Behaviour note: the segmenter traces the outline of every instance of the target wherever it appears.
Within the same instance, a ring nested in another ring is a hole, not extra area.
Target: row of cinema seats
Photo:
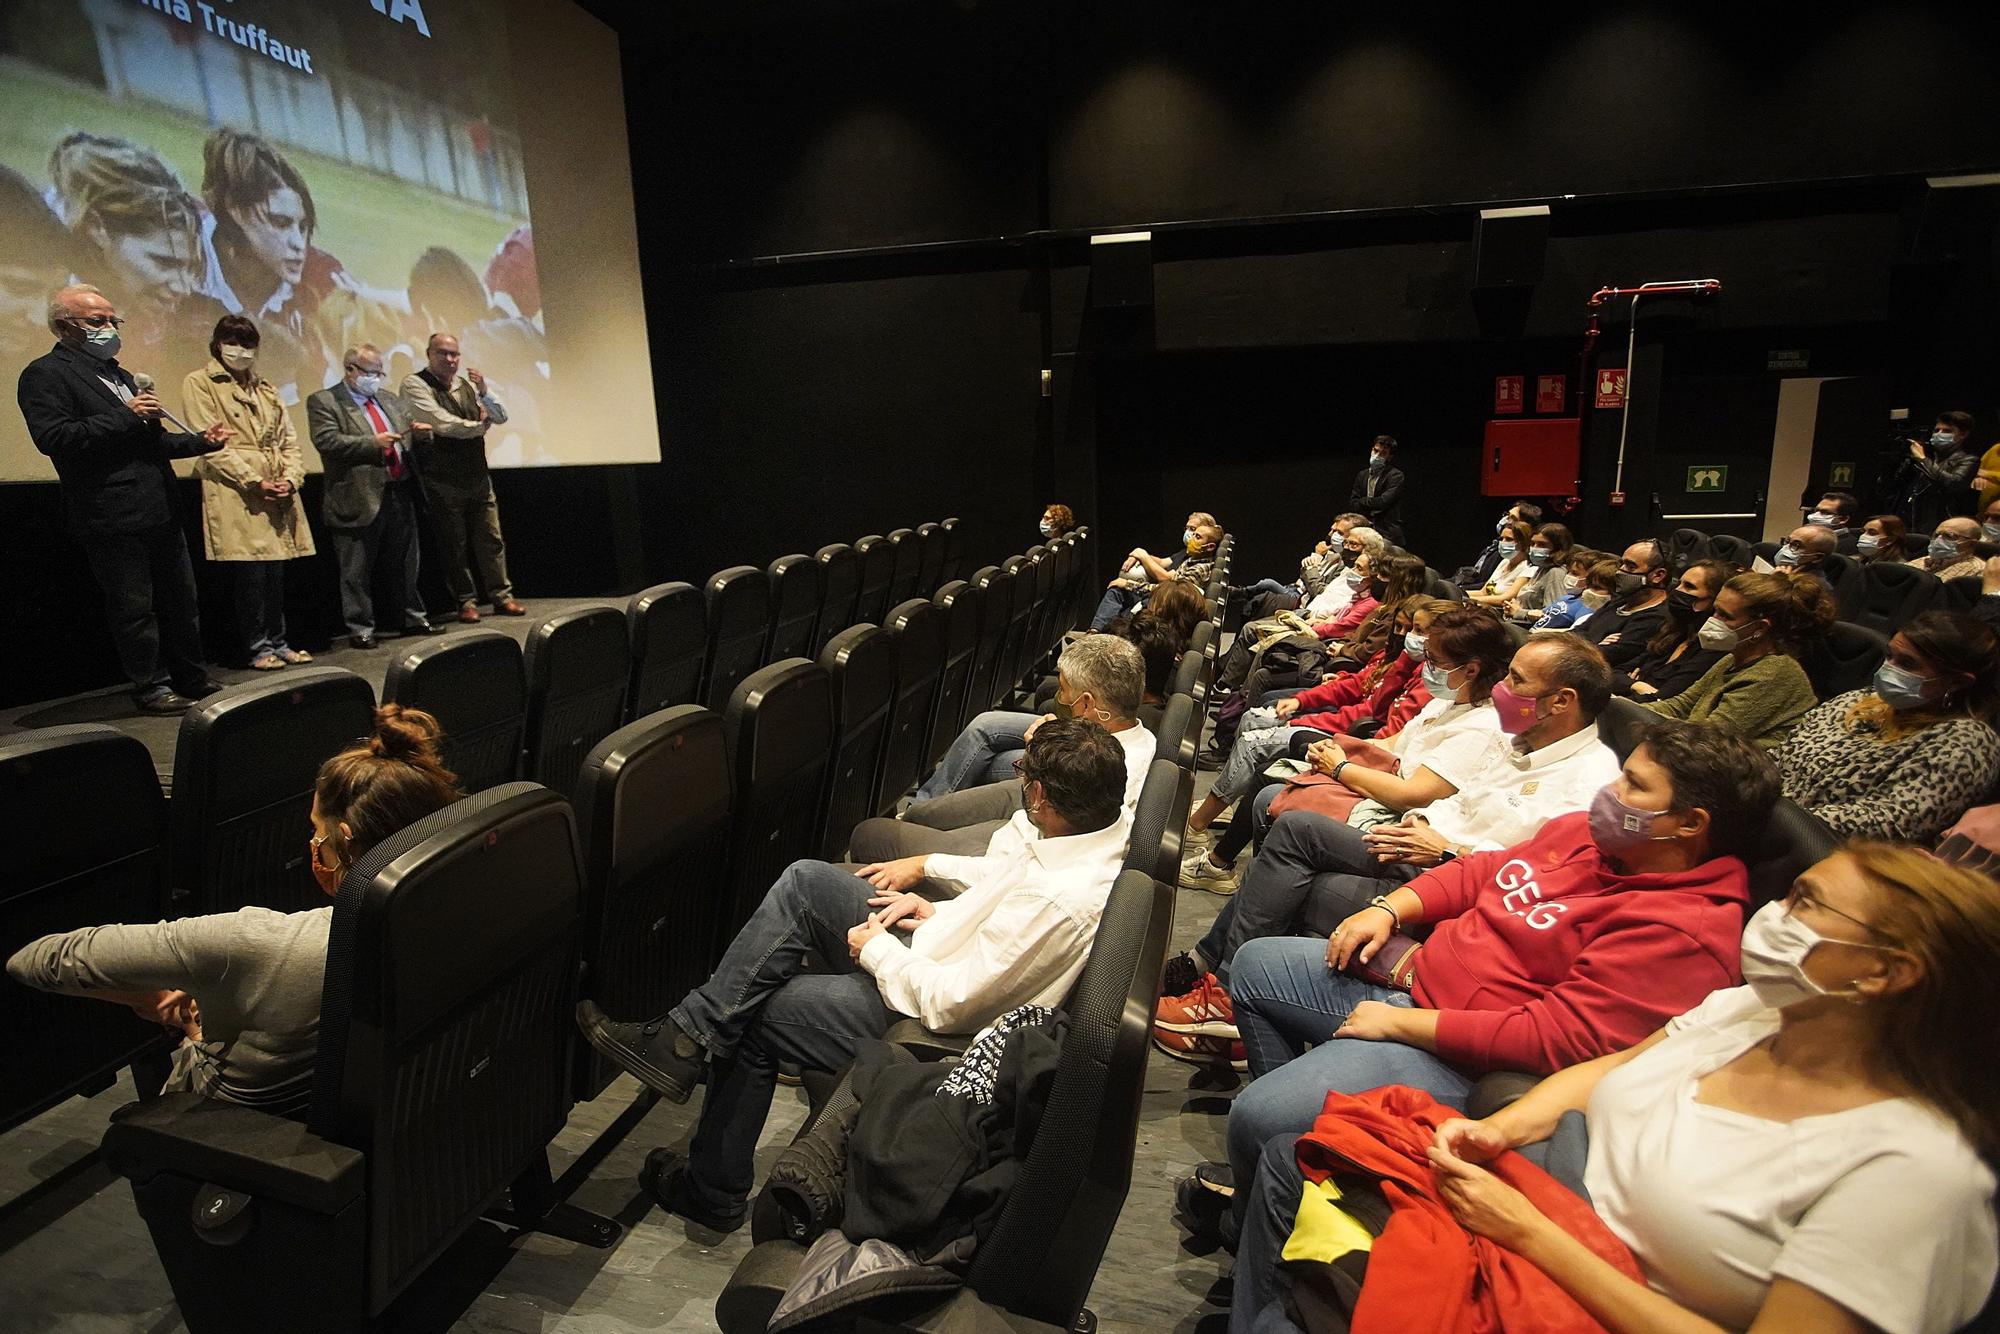
[[[900,1310],[895,1324],[829,1326],[929,1330],[1088,1330],[1096,1324],[1084,1304],[1129,1188],[1147,1060],[1150,1018],[1169,941],[1182,838],[1193,790],[1204,696],[1214,668],[1218,623],[1213,617],[1197,626],[1172,680],[1158,735],[1158,748],[1137,803],[1128,854],[1095,934],[1089,960],[1063,1007],[1070,1023],[1044,1117],[1007,1201],[971,1266],[963,1291],[923,1308]],[[725,1334],[759,1334],[795,1278],[807,1252],[800,1225],[773,1193],[764,1193],[752,1208],[753,1245],[718,1299],[715,1319]],[[969,1036],[937,1034],[905,1019],[886,1035],[924,1060],[949,1059],[963,1050]],[[804,1080],[811,1110],[801,1133],[852,1096],[843,1077],[809,1072]],[[1226,586],[1228,550],[1224,545],[1211,593]]]
[[[829,798],[850,796],[840,778],[868,774],[863,815],[887,808],[877,775],[900,722],[935,730],[949,638],[925,636],[921,663],[903,650],[904,631],[964,599],[981,609],[956,668],[967,685],[952,721],[1028,685],[1095,590],[1084,531],[941,588],[932,602],[897,608],[889,627],[851,626],[830,636],[818,662],[792,657],[749,672],[720,714],[694,702],[667,707],[590,740],[576,767],[574,797],[508,776],[385,842],[351,871],[335,903],[313,1105],[305,1124],[176,1095],[126,1108],[105,1137],[106,1160],[129,1178],[191,1330],[346,1329],[386,1308],[463,1229],[509,1200],[505,1220],[604,1245],[617,1228],[556,1204],[544,1151],[575,1101],[596,1096],[610,1075],[575,1037],[568,1016],[580,994],[616,1013],[653,1013],[703,975],[782,865],[844,843]],[[185,718],[171,811],[140,743],[101,726],[26,733],[0,746],[0,806],[22,834],[24,874],[0,901],[0,950],[51,930],[261,902],[284,909],[313,905],[301,865],[311,778],[320,760],[367,730],[370,693],[359,677],[325,668],[225,690]],[[0,1012],[39,1036],[0,1105],[2,1130],[73,1094],[104,1088],[122,1064],[160,1060],[160,1032],[117,1009],[5,987]],[[1165,946],[1148,945],[1152,987]],[[556,694],[529,690],[553,715]]]

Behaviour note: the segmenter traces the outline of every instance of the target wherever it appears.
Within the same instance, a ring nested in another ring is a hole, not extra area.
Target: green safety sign
[[[1829,486],[1839,488],[1852,488],[1855,480],[1855,464],[1851,462],[1833,463],[1829,471]]]
[[[1727,488],[1728,467],[1719,465],[1702,465],[1688,468],[1686,490],[1690,493],[1705,493],[1722,492]]]

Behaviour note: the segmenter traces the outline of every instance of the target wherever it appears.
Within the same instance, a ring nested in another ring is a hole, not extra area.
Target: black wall
[[[2000,53],[1999,19],[1985,7],[1884,3],[1836,12],[1785,10],[1781,25],[1668,7],[1546,10],[1502,21],[1333,7],[1265,14],[1187,2],[622,5],[590,5],[620,27],[664,464],[503,474],[500,489],[516,580],[527,594],[606,594],[957,512],[982,562],[1023,547],[1042,503],[1063,498],[1118,544],[1170,542],[1189,506],[1209,507],[1240,532],[1246,571],[1283,573],[1337,509],[1375,431],[1396,433],[1424,500],[1407,521],[1412,544],[1446,566],[1485,536],[1494,504],[1476,495],[1477,446],[1496,373],[1577,375],[1586,297],[1600,285],[1717,276],[1721,298],[1662,305],[1642,320],[1640,365],[1659,397],[1635,402],[1625,510],[1607,508],[1616,417],[1589,422],[1579,526],[1601,545],[1651,525],[1645,499],[1691,451],[1757,449],[1752,418],[1776,389],[1768,349],[1810,348],[1809,375],[1868,374],[1878,408],[1967,406],[1996,427],[1993,229],[1963,226],[1941,251],[1923,222],[1923,176],[2000,169],[2000,128],[1969,77]],[[0,501],[31,619],[53,628],[10,647],[5,694],[27,699],[115,679],[90,583],[43,487],[8,487]],[[1542,280],[1502,300],[1473,290],[1473,220],[1481,204],[1549,201],[1554,211]],[[1087,232],[1152,228],[1155,304],[1138,312],[1092,309]],[[336,630],[330,576],[302,569],[294,609],[322,637]],[[1601,362],[1623,363],[1623,306],[1607,312]],[[210,638],[227,646],[227,603],[216,603]]]

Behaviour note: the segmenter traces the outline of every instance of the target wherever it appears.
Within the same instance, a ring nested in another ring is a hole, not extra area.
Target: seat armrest
[[[161,1171],[170,1171],[214,1185],[321,1214],[334,1214],[364,1193],[366,1160],[359,1151],[326,1141],[297,1122],[191,1093],[175,1093],[125,1107],[115,1114],[101,1143],[105,1161],[115,1173],[141,1182]]]
[[[884,1035],[884,1041],[905,1047],[922,1061],[935,1061],[962,1055],[971,1042],[972,1035],[939,1034],[928,1029],[917,1019],[905,1018],[892,1025]]]
[[[855,1334],[1066,1334],[1060,1327],[1011,1312],[987,1302],[968,1289],[961,1289],[923,1311],[892,1321],[869,1315],[865,1310],[856,1314]]]

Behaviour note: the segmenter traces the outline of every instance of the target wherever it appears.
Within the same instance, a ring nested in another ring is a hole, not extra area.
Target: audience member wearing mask
[[[1620,559],[1619,590],[1612,602],[1575,627],[1575,632],[1596,645],[1613,667],[1623,669],[1635,662],[1669,618],[1668,591],[1674,582],[1663,545],[1656,539],[1643,539],[1626,548]]]
[[[1984,537],[1981,526],[1971,518],[1949,518],[1938,524],[1929,544],[1926,556],[1910,563],[1942,580],[1975,575],[1981,573],[1983,561],[1974,548]]]
[[[1530,1261],[1615,1334],[1700,1328],[1941,1334],[1967,1327],[1982,1308],[1996,1273],[1993,1160],[2000,1151],[2000,1092],[1990,1048],[2000,1017],[2000,903],[1989,880],[1908,848],[1863,841],[1808,869],[1786,900],[1759,909],[1741,940],[1743,986],[1718,992],[1632,1048],[1559,1071],[1493,1116],[1439,1125],[1429,1154],[1443,1200],[1461,1226]],[[1586,1114],[1588,1148],[1581,1181],[1592,1209],[1634,1253],[1643,1283],[1590,1252],[1485,1166],[1511,1147],[1532,1151],[1573,1111]],[[1233,1320],[1250,1283],[1283,1283],[1271,1234],[1289,1218],[1301,1181],[1290,1141],[1272,1141],[1259,1164],[1238,1262]]]
[[[1330,737],[1351,730],[1372,706],[1386,716],[1420,690],[1428,633],[1437,616],[1454,610],[1456,603],[1420,596],[1396,604],[1394,628],[1383,648],[1356,670],[1339,674],[1298,693],[1246,712],[1213,787],[1188,820],[1180,884],[1222,894],[1234,893],[1238,880],[1234,862],[1251,840],[1255,828],[1247,806],[1218,841],[1212,823],[1232,805],[1261,792],[1267,766],[1292,752],[1294,738],[1303,735]],[[1423,706],[1419,699],[1408,706],[1413,715]]]
[[[1367,464],[1355,477],[1350,496],[1350,508],[1367,516],[1369,525],[1383,534],[1389,542],[1402,542],[1401,503],[1406,481],[1404,473],[1393,464],[1398,445],[1394,437],[1384,434],[1373,439]]]
[[[1358,599],[1340,623],[1314,626],[1314,633],[1328,644],[1334,659],[1361,664],[1380,651],[1388,639],[1394,622],[1394,609],[1411,597],[1424,595],[1427,569],[1421,557],[1397,550],[1372,563],[1366,598],[1375,604],[1368,614],[1344,630],[1343,623],[1353,620],[1356,607],[1362,605]]]
[[[1704,676],[1724,655],[1722,650],[1702,647],[1697,635],[1734,568],[1720,560],[1699,560],[1686,568],[1668,599],[1669,618],[1628,672],[1621,675],[1617,693],[1642,701],[1675,697]]]
[[[1471,563],[1456,571],[1451,579],[1461,588],[1468,591],[1484,587],[1501,561],[1500,542],[1508,537],[1512,525],[1525,522],[1531,530],[1541,524],[1543,512],[1540,506],[1527,502],[1520,502],[1510,507],[1495,524],[1495,536]]]
[[[207,559],[230,564],[238,624],[251,669],[269,672],[312,660],[309,654],[288,644],[285,615],[285,562],[315,554],[315,545],[300,491],[305,477],[304,457],[278,387],[255,371],[260,335],[254,323],[241,315],[224,315],[214,327],[208,364],[184,378],[183,397],[189,424],[198,433],[220,424],[231,433],[224,447],[199,456],[194,471],[201,484],[203,542]]]
[[[1289,1213],[1298,1199],[1253,1199],[1259,1157],[1274,1138],[1309,1130],[1330,1090],[1354,1094],[1394,1084],[1419,1089],[1448,1105],[1461,1106],[1479,1076],[1491,1070],[1560,1071],[1629,1047],[1711,995],[1740,982],[1739,947],[1750,897],[1745,857],[1756,847],[1779,788],[1774,766],[1735,736],[1689,725],[1667,724],[1655,729],[1581,812],[1558,818],[1517,846],[1458,859],[1353,912],[1328,940],[1266,939],[1246,944],[1234,963],[1237,1011],[1254,1077],[1229,1112],[1227,1185],[1241,1184],[1238,1283],[1270,1284],[1264,1239],[1252,1242],[1261,1210]],[[1398,937],[1428,926],[1421,945],[1396,968],[1399,987],[1357,975]],[[1221,1217],[1198,1193],[1222,1173],[1209,1165],[1177,1193],[1192,1224]]]
[[[1240,626],[1229,649],[1220,659],[1211,688],[1212,696],[1224,696],[1239,689],[1259,664],[1260,646],[1299,630],[1297,626],[1337,623],[1371,584],[1368,569],[1390,548],[1378,532],[1364,525],[1351,527],[1341,540],[1341,571],[1332,577],[1324,590],[1293,617],[1274,615],[1250,621]]]
[[[8,975],[23,985],[119,1003],[186,1034],[163,1091],[188,1091],[286,1116],[302,1112],[310,1099],[332,906],[291,914],[258,907],[152,923],[103,925],[43,937],[20,948],[7,963]],[[430,714],[388,703],[377,709],[372,735],[325,761],[315,778],[308,859],[314,878],[329,897],[336,895],[348,870],[382,840],[459,799],[454,777],[438,761],[440,729]]]
[[[1500,537],[1497,544],[1500,558],[1487,582],[1482,588],[1468,593],[1468,602],[1499,609],[1504,608],[1531,580],[1543,572],[1543,568],[1533,564],[1528,556],[1532,546],[1533,530],[1525,523],[1513,523]]]
[[[1882,561],[1901,563],[1905,560],[1905,542],[1907,527],[1899,516],[1887,514],[1873,516],[1866,521],[1856,543],[1854,558],[1863,563]]]
[[[2000,556],[1987,558],[1982,567],[1979,597],[1972,610],[1972,614],[1991,629],[2000,634]]]
[[[1670,698],[1652,700],[1643,706],[1665,717],[1727,726],[1763,749],[1780,746],[1794,727],[1816,704],[1816,695],[1799,660],[1815,651],[1837,614],[1825,585],[1800,574],[1748,574],[1731,577],[1716,598],[1713,611],[1696,633],[1700,646],[1724,654],[1698,681]]]
[[[1543,610],[1564,596],[1568,574],[1567,567],[1574,545],[1570,530],[1561,523],[1544,524],[1533,533],[1528,546],[1528,559],[1534,573],[1507,604],[1506,613],[1512,619],[1523,622],[1534,622]]]
[[[1776,756],[1784,776],[1785,794],[1843,836],[1929,843],[1971,807],[1985,799],[2000,776],[2000,738],[1992,728],[2000,702],[2000,644],[1992,630],[1971,616],[1929,611],[1913,618],[1894,636],[1871,689],[1838,695],[1808,713]]]
[[[1162,584],[1176,580],[1189,582],[1204,589],[1213,577],[1215,554],[1224,532],[1211,516],[1198,512],[1190,517],[1182,536],[1182,550],[1167,558],[1156,557],[1142,548],[1133,549],[1119,575],[1112,580],[1093,617],[1090,628],[1095,632],[1107,628],[1114,619],[1144,604],[1151,592]]]
[[[1898,476],[1898,500],[1896,511],[1914,532],[1934,531],[1945,518],[1972,512],[1977,501],[1976,474],[1981,459],[1968,448],[1974,421],[1971,415],[1960,410],[1939,413],[1930,436],[1927,441],[1907,440],[1909,456],[1901,465]]]
[[[1979,515],[1981,533],[1980,540],[1995,547],[2000,547],[2000,499],[1995,499],[1982,505]],[[1996,445],[1995,449],[2000,449],[2000,445]]]
[[[1838,551],[1851,554],[1860,531],[1859,501],[1852,493],[1839,490],[1830,490],[1822,494],[1812,510],[1803,517],[1807,524],[1826,529],[1834,534]]]
[[[1073,511],[1066,504],[1054,503],[1045,508],[1038,523],[1038,533],[1043,543],[1056,540],[1074,531],[1077,526]]]
[[[1354,512],[1339,515],[1329,529],[1326,539],[1321,541],[1301,560],[1298,576],[1289,584],[1270,577],[1232,589],[1229,596],[1246,620],[1261,618],[1282,610],[1293,610],[1324,593],[1330,584],[1344,572],[1342,549],[1347,533],[1366,524],[1366,516]]]
[[[1619,567],[1617,559],[1600,552],[1584,550],[1573,553],[1561,598],[1550,604],[1529,628],[1536,632],[1553,632],[1576,628],[1616,596]]]
[[[1226,905],[1194,948],[1167,960],[1154,1043],[1176,1058],[1205,1062],[1227,1053],[1236,1035],[1217,1029],[1214,1042],[1203,1038],[1210,1021],[1227,1019],[1226,981],[1235,951],[1248,940],[1300,930],[1326,934],[1348,910],[1346,896],[1319,897],[1313,877],[1344,849],[1353,852],[1357,831],[1463,794],[1468,805],[1503,782],[1511,771],[1510,748],[1490,699],[1514,652],[1506,631],[1490,612],[1462,607],[1435,619],[1428,635],[1423,673],[1432,698],[1394,738],[1377,740],[1396,760],[1393,772],[1351,763],[1337,744],[1312,746],[1308,756],[1314,768],[1363,800],[1346,823],[1308,812],[1285,814],[1275,825],[1286,829],[1286,846],[1251,867],[1252,886]],[[1270,828],[1268,804],[1282,786],[1273,784],[1260,792],[1258,822]]]
[[[1808,524],[1800,527],[1790,533],[1773,554],[1771,564],[1774,570],[1793,572],[1811,577],[1831,589],[1832,583],[1826,567],[1826,558],[1836,552],[1838,540],[1834,532],[1826,527]]]

